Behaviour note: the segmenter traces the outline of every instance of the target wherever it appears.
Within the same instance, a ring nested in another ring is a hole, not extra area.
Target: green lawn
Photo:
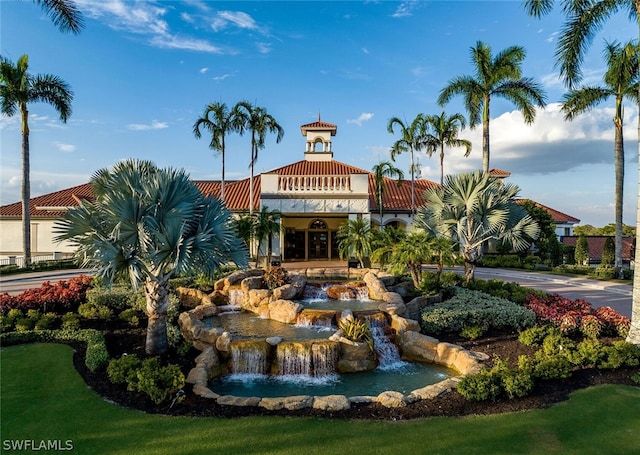
[[[434,418],[402,422],[376,422],[277,417],[259,417],[230,419],[171,417],[145,414],[108,403],[87,387],[72,365],[72,350],[65,345],[33,344],[1,348],[1,434],[3,452],[15,440],[51,440],[72,441],[74,454],[220,454],[297,454],[310,455],[319,453],[414,454],[616,454],[639,454],[640,448],[640,387],[601,386],[576,393],[566,402],[548,409],[514,414],[461,418]]]

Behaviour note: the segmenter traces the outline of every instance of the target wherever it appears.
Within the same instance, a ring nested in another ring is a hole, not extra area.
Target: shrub
[[[591,338],[595,338],[599,337],[602,331],[602,324],[598,318],[594,314],[583,316],[580,322],[580,330],[583,335]]]
[[[510,399],[524,397],[529,395],[533,389],[534,385],[534,381],[531,374],[521,370],[510,370],[502,375],[502,383],[505,391]]]
[[[139,292],[127,286],[114,286],[110,288],[95,287],[86,293],[87,303],[97,307],[106,307],[114,310],[121,311],[135,306]]]
[[[564,355],[571,350],[575,349],[575,342],[560,333],[556,332],[552,332],[544,338],[542,345],[542,349],[545,355]]]
[[[543,293],[530,288],[524,287],[517,283],[513,282],[505,282],[501,280],[493,279],[488,280],[472,280],[466,287],[469,289],[480,291],[493,296],[503,298],[515,303],[522,305],[526,302],[527,295],[531,293],[536,294],[547,295]]]
[[[528,346],[535,346],[533,347],[541,346],[546,336],[552,333],[554,333],[551,326],[545,325],[538,325],[520,332],[520,333],[518,338],[520,342]]]
[[[177,365],[169,365],[162,367],[157,357],[147,359],[141,362],[136,355],[124,356],[117,360],[111,361],[108,368],[108,372],[110,379],[114,382],[120,383],[127,382],[127,390],[141,392],[147,394],[155,404],[159,404],[169,396],[184,387],[185,379],[183,374]]]
[[[61,329],[66,330],[76,330],[80,329],[80,320],[79,316],[75,313],[65,313],[61,318],[62,323],[61,325]]]
[[[539,350],[533,360],[532,371],[532,377],[540,379],[560,379],[569,378],[571,374],[572,365],[566,356],[557,354],[555,355],[544,355]]]
[[[529,310],[505,299],[490,296],[484,293],[456,287],[456,294],[449,300],[425,307],[422,311],[421,324],[424,333],[437,334],[448,332],[457,333],[469,326],[478,326],[485,332],[491,329],[521,330],[532,326],[535,322],[535,314]]]
[[[276,288],[284,285],[290,282],[290,278],[287,271],[283,267],[275,266],[268,269],[263,272],[263,280],[267,285],[268,289],[272,290]]]
[[[594,309],[592,314],[595,315],[602,324],[602,332],[606,334],[614,334],[624,338],[627,336],[630,328],[630,320],[610,307],[606,306]]]
[[[594,367],[599,364],[606,356],[605,345],[595,338],[589,338],[578,343],[575,350],[570,351],[566,355],[568,359],[572,364],[585,367]]]
[[[35,325],[35,331],[50,329],[56,324],[58,317],[55,313],[50,312],[43,315],[38,319]]]
[[[17,332],[24,332],[29,331],[33,329],[35,325],[35,320],[31,318],[22,316],[24,317],[17,318],[14,325]]]
[[[137,355],[124,355],[118,359],[113,359],[108,363],[107,372],[108,376],[111,382],[119,384],[122,384],[135,381],[134,377],[142,362]]]
[[[610,369],[619,368],[623,366],[633,367],[640,365],[640,348],[634,344],[623,341],[617,341],[611,346],[607,346],[605,349],[605,357],[598,366],[601,368]]]
[[[105,306],[99,305],[95,305],[91,303],[85,303],[78,306],[78,314],[82,317],[86,319],[91,319],[96,320],[100,319],[105,320],[111,319],[112,315],[111,309]]]
[[[616,270],[613,266],[605,265],[600,264],[598,267],[590,269],[589,276],[596,279],[605,280],[613,280],[616,276]]]
[[[132,308],[130,308],[123,311],[119,314],[119,318],[124,321],[128,323],[132,327],[136,327],[140,325],[140,320],[138,311]]]
[[[460,331],[460,336],[463,338],[468,338],[466,339],[474,340],[480,337],[484,334],[484,330],[481,327],[473,325],[475,326],[470,326],[463,328],[461,332]]]
[[[338,325],[339,329],[343,332],[343,336],[348,339],[355,342],[365,342],[373,351],[373,337],[371,329],[367,323],[361,320],[349,317],[340,319]]]
[[[461,378],[457,385],[458,392],[466,399],[472,401],[477,401],[494,400],[498,398],[502,391],[501,384],[501,375],[495,370],[484,369],[477,373],[465,376]]]

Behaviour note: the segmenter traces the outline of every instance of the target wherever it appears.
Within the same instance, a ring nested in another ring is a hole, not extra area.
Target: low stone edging
[[[334,411],[350,409],[352,403],[378,403],[386,407],[401,407],[419,400],[437,397],[449,393],[461,379],[458,375],[413,391],[406,395],[395,391],[385,391],[376,396],[361,396],[347,397],[343,395],[270,397],[239,397],[228,395],[220,395],[209,389],[208,385],[219,365],[217,342],[230,342],[224,336],[221,328],[206,329],[201,319],[218,314],[218,309],[209,298],[201,298],[201,304],[190,310],[180,314],[179,323],[183,336],[202,352],[195,360],[197,365],[187,375],[186,382],[193,385],[193,392],[202,398],[213,399],[220,405],[256,406],[271,410],[294,410],[307,408]],[[376,273],[365,269],[362,275],[372,299],[382,300],[378,308],[387,314],[395,331],[403,360],[440,364],[465,375],[478,372],[482,367],[482,362],[488,359],[488,355],[468,350],[455,344],[441,342],[435,338],[420,333],[419,321],[403,317],[409,306],[413,313],[430,303],[429,299],[418,297],[423,301],[405,304],[399,293],[387,291],[385,283],[388,277],[379,277]],[[237,272],[216,283],[214,293],[224,291],[242,282],[243,291],[250,292],[254,286],[250,278],[258,275],[250,272]],[[267,302],[265,315],[265,304],[262,297],[259,302],[250,303],[250,309],[264,317],[272,315]],[[192,293],[189,298],[195,299],[203,296]],[[280,292],[291,295],[291,289]],[[282,319],[292,320],[290,314]],[[302,283],[298,279],[297,288]]]

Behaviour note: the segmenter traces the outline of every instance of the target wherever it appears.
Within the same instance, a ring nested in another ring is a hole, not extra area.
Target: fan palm
[[[397,243],[391,247],[392,249],[389,261],[389,270],[395,274],[403,274],[408,269],[415,288],[419,288],[422,281],[422,265],[431,261],[434,256],[431,240],[427,232],[422,231],[409,233],[405,236]]]
[[[415,214],[415,153],[423,148],[423,140],[426,133],[425,128],[425,118],[423,114],[418,114],[414,120],[409,124],[396,117],[392,117],[388,122],[387,129],[390,134],[395,134],[395,127],[399,127],[400,137],[391,147],[391,158],[393,162],[398,155],[408,151],[410,155],[411,191],[411,214]]]
[[[235,235],[231,222],[232,215],[217,198],[203,196],[183,170],[160,169],[148,161],[128,160],[117,164],[112,169],[98,170],[91,180],[95,202],[82,201],[79,206],[70,210],[55,224],[56,241],[70,241],[77,249],[76,253],[86,266],[98,269],[98,274],[111,284],[117,276],[128,275],[134,287],[144,284],[148,322],[145,352],[151,355],[164,354],[168,348],[166,331],[169,287],[169,279],[181,273],[191,274],[202,273],[210,276],[224,264],[232,262],[241,267],[247,266],[247,253],[241,240]]]
[[[465,264],[465,278],[467,282],[473,278],[477,261],[482,258],[482,245],[489,240],[509,242],[515,251],[522,251],[529,247],[530,243],[538,237],[539,227],[527,212],[514,201],[520,191],[517,186],[503,183],[484,172],[477,171],[473,173],[446,176],[443,187],[428,189],[425,194],[426,205],[419,209],[416,219],[416,224],[437,237],[443,236],[459,244]]]
[[[605,53],[608,69],[604,77],[604,85],[583,87],[569,91],[563,98],[563,110],[566,120],[572,120],[579,114],[590,111],[594,107],[611,97],[615,98],[615,111],[613,122],[615,130],[614,147],[615,193],[615,258],[614,263],[617,273],[621,273],[622,265],[623,194],[624,177],[623,98],[631,99],[637,106],[639,100],[638,95],[638,46],[630,42],[624,47],[617,43],[607,43]]]
[[[489,172],[490,150],[490,135],[489,131],[490,117],[490,105],[492,97],[501,97],[513,103],[522,114],[527,125],[534,122],[536,112],[535,107],[545,107],[545,96],[541,86],[532,79],[521,77],[521,66],[526,54],[524,48],[517,46],[512,46],[500,52],[494,58],[490,47],[485,43],[478,41],[475,47],[471,48],[472,61],[475,66],[475,76],[459,76],[450,81],[446,87],[440,92],[438,102],[442,107],[449,102],[454,95],[462,95],[469,118],[470,127],[473,128],[482,122],[483,134],[483,172]]]
[[[236,106],[240,134],[243,134],[245,129],[251,130],[251,148],[252,146],[250,165],[250,184],[249,203],[250,213],[252,216],[254,209],[254,167],[257,160],[259,150],[265,147],[265,142],[267,133],[276,134],[276,143],[280,142],[284,135],[284,131],[273,116],[267,112],[265,108],[253,105],[246,101],[241,101]]]
[[[465,139],[458,139],[459,130],[464,128],[466,124],[464,116],[458,113],[448,116],[443,111],[441,115],[433,115],[425,117],[426,124],[433,130],[433,134],[428,133],[425,138],[425,146],[427,154],[430,156],[436,151],[440,150],[440,184],[442,185],[444,181],[444,169],[443,165],[444,159],[444,151],[445,147],[453,148],[454,147],[465,147],[465,157],[468,157],[471,151],[471,142]]]
[[[68,0],[34,0],[34,3],[38,4],[52,20],[55,25],[63,32],[71,32],[77,35],[84,26],[82,15],[76,4],[76,2]]]
[[[71,114],[72,108],[73,93],[67,83],[57,76],[49,74],[43,74],[33,75],[28,72],[28,55],[22,55],[15,64],[8,59],[0,56],[0,100],[1,112],[6,116],[11,117],[19,113],[21,118],[22,150],[22,181],[21,196],[22,210],[24,266],[28,267],[31,262],[31,230],[29,205],[30,197],[30,154],[29,137],[30,133],[28,121],[29,117],[28,105],[35,102],[45,102],[53,106],[58,113],[61,121],[65,123]]]
[[[228,133],[239,130],[241,126],[237,113],[237,109],[230,110],[225,103],[221,102],[210,103],[206,106],[202,115],[194,124],[193,129],[193,134],[198,140],[202,137],[201,128],[207,131],[211,134],[211,140],[208,147],[221,153],[221,180],[220,199],[225,203],[225,153],[226,149],[225,140]]]
[[[383,223],[383,212],[384,208],[383,203],[384,195],[386,191],[385,182],[383,179],[397,177],[398,179],[397,183],[399,187],[402,183],[404,178],[404,173],[399,169],[394,166],[392,162],[388,161],[384,161],[375,165],[372,169],[374,177],[374,190],[376,201],[377,201],[380,215],[380,226],[382,229]]]
[[[581,65],[595,35],[609,18],[620,11],[625,12],[638,28],[640,41],[640,0],[594,0],[586,2],[580,2],[573,0],[557,0],[561,5],[566,17],[556,49],[556,63],[560,69],[560,73],[566,84],[570,89],[582,79]],[[631,326],[627,340],[640,346],[640,273],[636,269],[634,276]],[[525,0],[524,5],[526,10],[531,16],[538,17],[547,14],[553,9],[554,0]],[[637,230],[640,230],[640,198],[638,198],[636,210]],[[635,257],[640,257],[640,245],[636,241]],[[638,122],[638,143],[640,156],[640,116]],[[640,58],[638,64],[638,72],[640,75]],[[640,100],[640,84],[637,91]],[[640,193],[640,179],[638,183]]]

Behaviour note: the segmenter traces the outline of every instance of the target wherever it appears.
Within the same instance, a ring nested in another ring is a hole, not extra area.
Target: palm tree
[[[609,18],[620,11],[626,12],[628,17],[638,26],[640,41],[640,0],[595,0],[587,2],[577,2],[573,0],[559,0],[566,18],[556,49],[556,62],[560,69],[560,73],[566,84],[570,89],[582,79],[581,65],[595,35]],[[640,273],[636,268],[634,276],[631,326],[626,340],[640,346]],[[531,16],[538,17],[547,14],[553,9],[554,0],[525,0],[524,5],[526,10]],[[640,198],[637,199],[636,228],[640,233]],[[640,244],[636,241],[635,257],[640,257]],[[638,144],[640,157],[640,116],[638,122]],[[640,75],[640,59],[638,59],[638,72]],[[638,90],[638,99],[640,99],[640,84]],[[640,193],[640,179],[638,185]]]
[[[251,130],[251,145],[252,147],[250,165],[250,186],[249,203],[250,213],[252,216],[254,209],[254,166],[257,160],[259,150],[265,147],[265,142],[267,133],[273,133],[277,134],[276,143],[280,142],[284,135],[284,131],[273,116],[269,114],[265,108],[253,105],[246,101],[241,101],[236,106],[237,113],[240,126],[239,130],[242,135],[245,129]]]
[[[431,240],[427,232],[422,231],[409,233],[397,243],[392,246],[391,256],[389,262],[389,270],[395,274],[403,274],[408,269],[412,279],[415,288],[419,288],[422,282],[422,265],[431,261],[434,256]]]
[[[372,246],[371,261],[374,262],[379,263],[381,270],[384,270],[386,266],[390,261],[394,246],[404,239],[407,234],[405,230],[389,225],[381,229],[372,231],[373,235]]]
[[[428,189],[425,193],[426,204],[419,210],[416,219],[417,226],[438,237],[442,236],[459,244],[465,264],[465,278],[468,283],[473,278],[476,262],[482,258],[482,245],[489,240],[509,242],[515,251],[522,251],[530,246],[530,242],[538,237],[539,227],[527,212],[514,201],[519,192],[519,188],[511,184],[505,184],[483,172],[478,172],[447,176],[442,187]]]
[[[91,180],[95,202],[82,201],[79,206],[68,211],[55,225],[56,241],[68,240],[77,247],[77,256],[83,259],[84,265],[98,269],[98,274],[111,284],[117,276],[129,276],[134,288],[144,282],[148,320],[146,344],[146,352],[151,355],[164,354],[168,348],[166,329],[169,287],[169,279],[180,273],[203,273],[210,276],[223,265],[232,262],[241,267],[247,266],[247,252],[241,241],[235,234],[231,223],[232,215],[217,198],[203,196],[183,170],[161,169],[148,161],[127,160],[117,164],[111,169],[98,170]]]
[[[444,181],[444,173],[443,166],[445,146],[450,148],[457,147],[465,147],[465,157],[468,157],[471,151],[471,142],[465,139],[458,139],[459,130],[464,128],[466,124],[464,116],[458,113],[448,116],[443,111],[441,115],[432,115],[425,118],[426,123],[433,129],[434,134],[428,133],[425,139],[425,146],[427,154],[430,156],[439,149],[440,153],[440,184],[442,185]]]
[[[74,1],[66,0],[34,0],[34,3],[38,4],[52,20],[55,25],[63,32],[70,32],[77,35],[84,26],[82,15],[79,9]]]
[[[259,212],[255,216],[255,238],[258,244],[257,253],[259,256],[260,248],[264,240],[267,239],[267,249],[266,253],[267,263],[267,267],[270,267],[272,252],[272,236],[280,232],[281,228],[280,220],[281,214],[278,210],[269,210],[268,207],[263,206]]]
[[[221,153],[221,183],[220,198],[223,203],[225,202],[225,153],[226,149],[225,142],[226,135],[231,132],[240,130],[239,118],[237,114],[237,109],[229,110],[226,104],[222,102],[210,103],[206,106],[202,115],[194,124],[193,129],[193,134],[197,139],[201,139],[201,128],[207,131],[211,134],[210,148]]]
[[[490,146],[489,124],[490,120],[490,102],[493,97],[501,97],[510,101],[522,112],[526,125],[534,122],[536,112],[535,107],[545,107],[545,96],[541,86],[532,79],[521,77],[521,66],[526,54],[524,48],[517,46],[512,46],[500,52],[493,58],[490,46],[478,40],[476,47],[471,48],[472,60],[475,66],[475,76],[459,76],[450,81],[446,87],[440,92],[438,102],[442,107],[449,102],[454,95],[463,95],[466,109],[469,116],[470,127],[473,128],[482,122],[483,132],[483,172],[489,172]]]
[[[406,151],[410,152],[411,193],[411,216],[415,213],[415,162],[414,153],[422,149],[423,145],[423,141],[425,134],[425,119],[423,114],[418,114],[411,124],[408,124],[397,117],[392,117],[388,122],[387,129],[390,134],[395,134],[394,127],[398,125],[400,133],[400,138],[395,142],[391,148],[391,159],[395,162],[396,156]]]
[[[638,104],[638,48],[636,44],[630,43],[623,47],[618,43],[607,43],[605,53],[608,69],[604,77],[604,86],[590,86],[572,90],[563,96],[563,110],[566,120],[572,120],[579,114],[590,111],[594,107],[611,97],[615,98],[615,112],[613,120],[615,130],[614,149],[615,189],[615,255],[614,266],[617,274],[622,274],[622,246],[624,163],[623,119],[623,99],[627,98]]]
[[[28,56],[25,54],[20,57],[16,64],[4,57],[0,57],[0,96],[1,110],[4,115],[11,117],[18,113],[21,117],[22,149],[22,187],[21,192],[22,210],[24,266],[28,267],[31,263],[31,238],[29,205],[30,199],[30,159],[29,136],[30,132],[28,122],[29,114],[28,105],[35,102],[45,102],[53,106],[58,113],[61,121],[65,123],[71,114],[71,105],[73,98],[73,93],[67,83],[57,76],[49,74],[31,75],[28,71]]]
[[[370,228],[370,223],[361,217],[360,219],[349,220],[341,225],[337,231],[338,251],[341,259],[347,259],[351,257],[357,258],[363,267],[365,264],[365,258],[369,257],[372,251],[373,233]]]
[[[377,201],[380,213],[380,227],[382,230],[383,222],[383,203],[384,195],[386,191],[384,179],[396,177],[398,178],[398,187],[402,184],[404,177],[404,173],[399,169],[394,166],[392,162],[388,161],[384,161],[375,165],[372,169],[374,176],[374,189],[376,201]]]

